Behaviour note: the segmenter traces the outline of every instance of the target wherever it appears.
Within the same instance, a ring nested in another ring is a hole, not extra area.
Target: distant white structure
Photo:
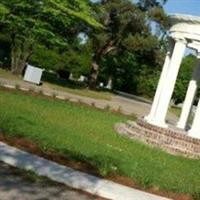
[[[78,80],[80,82],[82,82],[86,81],[86,77],[82,75],[81,75]]]
[[[69,78],[69,80],[73,81],[84,82],[87,80],[87,77],[83,75],[79,75],[81,76],[79,78],[75,78],[73,75],[73,73],[70,73]]]
[[[37,84],[39,85],[41,81],[42,74],[44,70],[40,68],[35,67],[28,64],[25,72],[24,79],[26,81]]]
[[[100,88],[103,88],[104,87],[104,83],[102,82],[100,82],[99,85]]]
[[[165,61],[159,82],[150,113],[144,119],[149,123],[161,127],[167,128],[168,126],[165,121],[169,105],[171,100],[181,63],[186,47],[190,48],[195,50],[197,54],[197,62],[192,75],[188,88],[184,103],[182,108],[182,112],[179,120],[177,124],[177,128],[186,129],[189,117],[192,109],[193,103],[196,93],[198,84],[197,84],[200,78],[200,17],[198,17],[187,15],[182,15],[176,14],[170,16],[171,23],[171,27],[169,30],[169,35],[170,47],[167,53]],[[196,138],[200,138],[200,101],[199,101],[192,126],[190,131],[188,135]]]
[[[70,78],[68,79],[73,81],[74,79],[73,75],[74,74],[70,73],[69,77]]]
[[[109,77],[108,83],[107,84],[105,88],[109,90],[112,90],[113,82],[112,77]]]

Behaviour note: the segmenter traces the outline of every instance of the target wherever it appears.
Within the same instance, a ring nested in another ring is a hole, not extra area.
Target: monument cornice
[[[174,38],[174,39],[178,37],[183,38],[194,41],[194,40],[199,41],[200,41],[200,17],[188,15],[174,14],[173,15],[169,15],[169,19],[171,28],[169,30],[169,35]]]
[[[173,25],[177,23],[180,23],[185,22],[189,24],[200,25],[200,17],[196,16],[189,15],[175,14],[171,14],[170,16],[169,14],[170,24]]]

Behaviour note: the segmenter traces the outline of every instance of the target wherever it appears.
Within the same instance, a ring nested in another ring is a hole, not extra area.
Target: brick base
[[[115,128],[121,134],[126,135],[131,138],[142,141],[143,142],[152,146],[160,148],[166,151],[171,154],[180,155],[192,158],[200,158],[200,139],[193,138],[187,135],[187,132],[180,131],[173,129],[168,129],[162,128],[149,124],[143,120],[139,120],[136,122],[129,121],[125,124],[117,124]]]

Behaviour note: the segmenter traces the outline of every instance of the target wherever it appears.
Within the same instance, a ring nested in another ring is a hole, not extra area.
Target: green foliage
[[[3,20],[3,18],[2,18],[4,15],[9,13],[9,11],[1,2],[0,5],[0,16],[1,18],[0,19]],[[0,22],[1,22],[1,21],[0,20]]]
[[[48,69],[46,70],[56,69],[54,70],[64,67],[63,64],[64,64],[64,60],[60,54],[59,55],[58,50],[54,49],[49,49],[42,45],[37,45],[34,50],[32,55],[30,59],[30,63],[41,68]]]
[[[112,76],[116,81],[114,81],[114,86],[116,89],[120,89],[124,88],[127,92],[140,92],[132,89],[137,87],[137,80],[135,79],[136,75],[129,74],[132,72],[142,76],[139,69],[147,68],[142,66],[148,66],[151,70],[147,71],[153,73],[154,69],[159,66],[162,60],[162,55],[164,50],[162,41],[158,39],[158,37],[153,35],[151,31],[150,21],[154,20],[161,24],[162,22],[162,14],[165,14],[160,4],[156,4],[157,1],[140,1],[139,3],[143,4],[147,7],[144,9],[137,5],[127,0],[113,0],[109,1],[101,1],[93,6],[96,13],[96,17],[106,28],[99,31],[93,31],[89,34],[92,41],[94,54],[91,75],[91,83],[97,84],[98,74],[100,79]],[[134,58],[133,63],[125,56],[129,54]],[[113,69],[118,69],[123,72],[121,78],[119,73]],[[150,7],[145,3],[151,3]],[[112,69],[104,69],[107,67]],[[95,76],[97,80],[93,80]],[[104,60],[109,59],[108,62]],[[97,14],[101,12],[101,15]],[[135,68],[133,71],[133,65]],[[113,77],[116,75],[117,73],[117,77]],[[150,11],[152,15],[150,16]]]
[[[104,175],[111,173],[130,177],[132,179],[143,188],[156,188],[170,192],[184,193],[188,193],[199,199],[200,183],[200,160],[196,160],[170,155],[159,150],[142,144],[138,142],[119,135],[113,129],[114,124],[118,122],[123,122],[127,120],[125,116],[115,115],[104,111],[100,111],[91,107],[87,107],[67,102],[62,102],[54,100],[48,100],[41,97],[35,97],[27,96],[19,92],[10,92],[0,91],[1,104],[0,109],[0,128],[8,135],[21,137],[29,139],[38,145],[44,150],[49,149],[65,155],[74,160],[88,163],[97,168]]]
[[[153,21],[157,23],[157,28],[161,30],[162,33],[163,31],[165,35],[166,30],[163,29],[167,27],[168,27],[169,21],[168,22],[168,17],[165,12],[163,8],[163,5],[168,1],[166,0],[139,0],[137,4],[141,10],[145,12],[147,14],[148,18],[149,21]]]
[[[86,23],[94,27],[98,28],[103,27],[91,16],[90,7],[88,1],[82,1],[78,0],[74,1],[67,0],[63,1],[50,1],[45,0],[41,1],[21,0],[13,0],[9,1],[5,0],[2,0],[0,5],[2,12],[0,12],[2,15],[2,19],[0,22],[2,32],[4,32],[10,40],[11,46],[11,61],[12,71],[20,74],[25,64],[29,59],[35,48],[35,45],[43,45],[49,48],[64,48],[75,39],[76,39],[78,30],[79,30],[79,25]]]
[[[192,73],[195,66],[196,58],[194,55],[189,55],[184,58],[182,63],[181,66],[179,74],[177,79],[175,88],[173,98],[175,101],[175,103],[180,103],[184,101],[185,97],[189,82],[190,81],[192,77]]]
[[[103,60],[102,65],[102,73],[105,75],[101,78],[106,82],[108,78],[107,74],[111,75],[113,79],[113,89],[120,90],[128,92],[133,93],[136,91],[137,84],[136,82],[136,78],[138,74],[138,64],[137,59],[134,55],[127,51],[125,51],[118,54],[114,55],[116,56],[110,55],[109,55]]]
[[[79,19],[79,20],[83,21],[92,26],[98,28],[102,28],[104,27],[93,18],[91,16],[91,11],[89,6],[89,2],[85,0],[73,0],[75,1],[67,0],[48,0],[45,2],[52,4],[55,10],[53,11],[58,12],[58,10],[69,15]]]
[[[147,0],[140,0],[136,5],[128,0],[117,0],[101,1],[98,3],[92,3],[86,0],[77,0],[73,1],[69,0],[44,0],[40,1],[22,0],[2,0],[0,4],[0,47],[0,66],[7,66],[11,63],[13,72],[20,73],[27,61],[34,65],[50,70],[55,70],[63,69],[74,74],[77,77],[82,74],[92,77],[91,74],[95,75],[96,79],[95,84],[102,80],[106,84],[110,77],[113,81],[114,90],[116,89],[141,95],[152,97],[154,94],[163,62],[165,48],[167,43],[164,36],[160,39],[155,35],[152,34],[150,25],[152,21],[156,22],[160,29],[167,27],[167,18],[162,6],[167,1]],[[191,69],[194,64],[191,57],[183,60],[183,63],[173,97],[177,103],[183,101],[188,82],[191,76]],[[85,44],[81,44],[78,35],[81,31],[89,36]]]
[[[44,46],[40,45],[36,46],[30,59],[30,63],[34,65],[45,69],[52,70],[52,69],[56,71],[56,70],[63,69],[73,73],[74,76],[78,77],[82,74],[88,75],[89,73],[91,61],[91,50],[90,45],[84,46],[86,45],[79,45],[78,48],[72,48],[72,46],[68,49],[64,49],[62,53],[61,51],[60,53],[59,48],[50,49]]]
[[[154,51],[154,49],[158,49],[159,45],[159,42],[156,36],[153,36],[149,34],[148,36],[145,36],[138,33],[134,34],[136,35],[128,35],[128,37],[124,39],[124,44],[129,51],[134,52],[142,52],[142,53]]]
[[[143,65],[141,68],[140,73],[137,79],[138,84],[137,85],[137,94],[141,95],[142,96],[153,98],[155,94],[156,88],[157,90],[157,85],[159,80],[161,68],[160,70],[156,69],[152,70],[149,66]]]
[[[0,51],[0,67],[4,68],[9,66],[10,62],[10,42],[6,36],[7,35],[5,35],[1,33],[0,34],[0,48],[1,46]]]
[[[174,92],[172,97],[176,104],[177,103],[181,103],[184,101],[189,82],[191,79],[193,70],[195,66],[196,61],[196,57],[193,55],[189,55],[185,57],[184,57],[181,65],[179,74],[176,83]],[[138,76],[137,93],[140,95],[149,97],[153,97],[155,93],[162,69],[162,67],[158,68],[155,68],[152,73],[152,69],[147,66],[141,66],[140,74]]]
[[[79,77],[80,77],[81,73],[83,75],[87,75],[87,77],[90,71],[90,68],[92,60],[92,50],[90,44],[86,44],[88,45],[79,45],[79,47],[75,49],[69,49],[65,54],[65,62],[67,66],[66,69],[68,69],[68,71],[72,72],[74,76]]]

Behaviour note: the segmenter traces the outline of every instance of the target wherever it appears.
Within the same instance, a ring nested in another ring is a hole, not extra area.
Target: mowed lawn
[[[44,74],[43,73],[42,80],[43,85],[39,87],[44,88],[48,88],[56,90],[70,93],[86,97],[89,97],[94,99],[107,100],[111,100],[112,96],[114,96],[115,95],[108,91],[92,91],[86,88],[79,86],[74,85],[72,84],[76,84],[74,82],[70,82],[62,79],[57,78],[56,74],[52,74],[51,76],[48,76]],[[22,77],[14,75],[9,71],[4,69],[1,69],[0,67],[0,78],[1,78],[14,81],[18,81],[18,85],[20,85],[21,82],[23,85],[22,78]]]
[[[44,149],[52,149],[69,156],[73,159],[81,161],[85,161],[97,167],[102,174],[111,172],[130,177],[143,188],[157,188],[162,190],[180,193],[191,193],[196,199],[200,198],[200,160],[194,160],[170,155],[157,149],[154,149],[140,143],[119,135],[113,129],[114,124],[118,122],[123,122],[128,119],[124,116],[118,115],[107,112],[94,109],[94,108],[72,103],[46,99],[42,97],[29,96],[19,92],[12,92],[0,90],[0,128],[9,135],[18,136],[30,139]]]

